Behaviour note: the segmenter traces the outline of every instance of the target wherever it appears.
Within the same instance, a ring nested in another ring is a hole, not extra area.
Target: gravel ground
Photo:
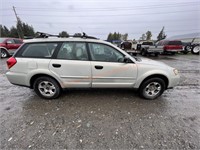
[[[191,54],[185,55],[180,54],[173,56],[168,56],[150,57],[153,59],[161,61],[180,70],[181,80],[180,84],[176,88],[165,91],[161,97],[155,100],[151,101],[140,99],[135,91],[124,89],[85,89],[69,90],[64,93],[59,99],[50,101],[44,100],[40,98],[30,89],[13,85],[10,84],[6,78],[5,74],[7,70],[6,65],[6,59],[0,59],[0,136],[1,145],[0,149],[135,149],[200,149],[200,66],[200,56]]]

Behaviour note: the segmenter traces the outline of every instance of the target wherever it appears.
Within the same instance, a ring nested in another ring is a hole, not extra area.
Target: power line
[[[71,13],[73,11],[88,10],[100,11],[105,10],[103,11],[108,10],[112,10],[112,12],[114,8],[114,12],[116,10],[120,10],[120,9],[124,10],[129,9],[138,9],[136,8],[145,9],[151,9],[153,7],[163,8],[164,7],[172,7],[185,6],[189,6],[187,5],[192,4],[192,6],[195,6],[199,4],[198,0],[197,2],[193,2],[181,3],[165,4],[164,5],[162,4],[156,5],[140,6],[124,7],[103,7],[97,8],[91,7],[93,8],[75,8],[79,10],[70,10]],[[58,7],[60,8],[52,8],[42,7],[44,8],[39,7],[35,8],[33,7],[29,8],[25,7],[18,7],[18,9],[23,9],[28,11],[28,10],[32,11],[36,11],[40,10],[44,11],[48,10],[48,11],[53,9],[55,12],[55,10],[58,11],[63,11],[63,10],[61,10],[62,8]],[[64,10],[64,11],[67,11],[65,10]],[[65,9],[67,8],[64,8]]]
[[[144,21],[134,21],[130,20],[132,21],[120,22],[114,22],[116,21],[110,22],[105,21],[101,22],[87,22],[89,21],[85,22],[82,22],[80,23],[84,25],[85,23],[88,27],[88,25],[90,26],[99,25],[112,24],[110,25],[115,24],[127,24],[138,23],[136,24],[141,23],[156,23],[154,24],[163,23],[165,21],[169,21],[175,23],[173,22],[178,22],[187,21],[185,20],[190,21],[194,21],[194,19],[175,19],[177,20],[171,19],[160,20],[156,19],[158,20]],[[71,24],[70,25],[78,24],[81,22],[55,22],[57,21],[51,22],[45,22],[29,21],[30,23],[37,24],[50,24],[55,25],[53,24],[58,24],[66,26],[67,23],[67,25]]]
[[[112,16],[114,17],[123,16],[127,17],[126,16],[138,15],[142,15],[157,14],[155,15],[166,14],[181,13],[181,12],[184,13],[193,12],[200,11],[200,10],[183,10],[185,11],[181,11],[165,12],[158,12],[150,13],[146,13],[136,14],[138,13],[130,14],[116,14],[110,15],[112,14],[106,15],[89,15],[91,16],[87,15],[88,16],[81,15],[73,16],[61,15],[57,15],[53,14],[55,15],[51,14],[47,15],[42,14],[44,15],[39,14],[41,15],[37,14],[39,15],[35,14],[19,14],[23,16],[29,15],[28,16],[40,17],[39,16],[41,17],[44,16],[49,16],[54,17],[52,16],[57,17],[81,17],[79,18],[84,17],[107,17]]]

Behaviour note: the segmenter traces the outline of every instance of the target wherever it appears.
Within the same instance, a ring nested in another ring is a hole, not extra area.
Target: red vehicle
[[[15,50],[19,48],[23,43],[23,40],[22,39],[12,38],[0,38],[0,43],[1,57],[4,58],[5,58],[13,54],[14,54]]]
[[[158,41],[157,47],[163,48],[163,53],[169,53],[174,54],[178,52],[182,52],[183,50],[182,42],[178,40],[163,40],[159,42]]]

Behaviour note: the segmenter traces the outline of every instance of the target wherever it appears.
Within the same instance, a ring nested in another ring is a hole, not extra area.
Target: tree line
[[[1,25],[0,26],[0,37],[5,37],[22,38],[20,39],[29,38],[34,38],[36,35],[36,33],[33,27],[34,26],[32,26],[28,24],[23,22],[18,18],[18,20],[16,26],[17,27],[13,26],[10,29],[5,26]],[[118,40],[122,40],[126,41],[128,38],[128,33],[122,34],[118,32],[119,33],[115,32],[113,33],[109,33],[107,39],[109,41]],[[151,40],[152,36],[152,35],[151,31],[148,31],[140,37],[139,40]],[[157,41],[167,38],[165,37],[167,36],[164,31],[164,26],[161,31],[159,33],[157,37]],[[69,37],[69,34],[65,31],[63,31],[58,34],[61,37]],[[75,33],[74,36],[79,36],[82,34],[80,33]]]
[[[108,41],[119,40],[124,40],[124,41],[128,39],[128,35],[127,33],[125,34],[121,34],[118,32],[119,33],[113,32],[115,33],[109,33],[107,39]],[[153,40],[151,39],[152,37],[152,33],[151,31],[147,31],[144,35],[143,33],[142,36],[138,39],[141,40]],[[165,39],[167,36],[164,31],[164,26],[159,33],[157,37],[157,41],[159,41]]]

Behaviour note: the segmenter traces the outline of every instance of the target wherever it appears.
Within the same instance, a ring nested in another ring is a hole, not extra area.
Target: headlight
[[[177,69],[173,69],[174,74],[177,75],[179,74],[177,73],[179,73]]]

